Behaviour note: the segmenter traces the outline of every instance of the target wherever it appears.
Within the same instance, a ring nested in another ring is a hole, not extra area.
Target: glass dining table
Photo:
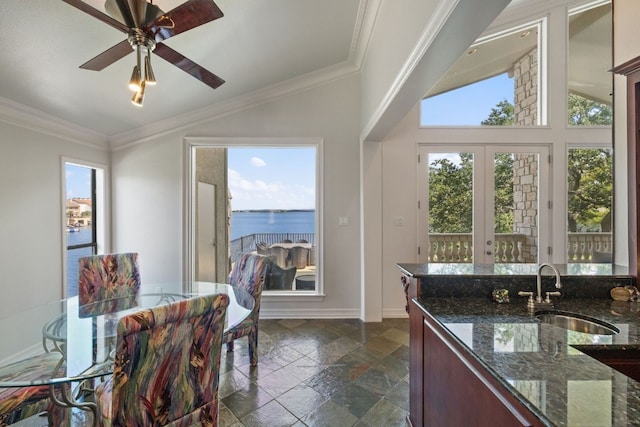
[[[118,320],[122,317],[140,310],[167,304],[182,299],[211,294],[227,294],[230,300],[225,319],[225,331],[239,324],[249,315],[254,306],[254,298],[247,291],[230,285],[206,282],[194,282],[185,286],[181,283],[166,283],[142,284],[137,297],[117,306],[127,308],[114,312],[91,309],[79,305],[77,296],[41,305],[6,316],[0,315],[0,404],[4,389],[37,386],[49,386],[51,400],[61,406],[78,408],[95,412],[95,403],[77,399],[78,387],[90,380],[110,375],[113,370],[113,358],[116,346],[116,333]]]

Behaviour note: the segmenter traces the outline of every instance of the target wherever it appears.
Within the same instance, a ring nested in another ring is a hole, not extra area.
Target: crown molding
[[[109,150],[109,137],[79,126],[75,124],[8,99],[0,97],[0,120],[7,123],[37,132],[101,150]]]
[[[380,8],[382,0],[361,0],[360,2],[353,34],[352,38],[352,42],[349,55],[349,61],[353,62],[360,70],[365,60],[368,49],[369,43],[371,39]]]
[[[359,68],[351,62],[345,62],[340,64],[322,69],[269,86],[262,89],[196,110],[125,132],[112,136],[110,140],[111,150],[116,151],[165,134],[171,133],[224,117],[271,101],[333,82],[358,72]]]

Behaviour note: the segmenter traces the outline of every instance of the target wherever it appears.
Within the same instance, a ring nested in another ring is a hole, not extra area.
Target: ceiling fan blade
[[[80,0],[62,0],[72,6],[115,28],[125,33],[129,33],[129,28],[124,24]]]
[[[154,53],[169,62],[211,87],[215,89],[224,83],[225,81],[219,77],[192,61],[176,51],[163,44],[157,44]]]
[[[213,0],[189,0],[170,11],[162,15],[145,27],[145,30],[150,37],[154,38],[157,43],[176,35],[224,16],[222,12],[214,2]]]
[[[120,59],[134,51],[127,39],[122,41],[88,61],[80,66],[80,68],[90,70],[99,71],[105,68]]]

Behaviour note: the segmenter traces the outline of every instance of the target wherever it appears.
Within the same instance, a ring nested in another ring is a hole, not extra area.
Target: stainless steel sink
[[[543,323],[578,332],[597,335],[614,335],[619,333],[620,331],[617,327],[613,325],[595,318],[575,313],[553,310],[544,310],[535,312],[535,317]]]

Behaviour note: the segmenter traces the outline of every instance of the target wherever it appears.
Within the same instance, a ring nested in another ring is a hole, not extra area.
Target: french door
[[[448,146],[420,145],[419,150],[419,213],[419,262],[440,263],[470,263],[482,264],[505,263],[537,263],[547,259],[550,226],[549,181],[549,150],[547,146],[476,145],[452,147]]]

